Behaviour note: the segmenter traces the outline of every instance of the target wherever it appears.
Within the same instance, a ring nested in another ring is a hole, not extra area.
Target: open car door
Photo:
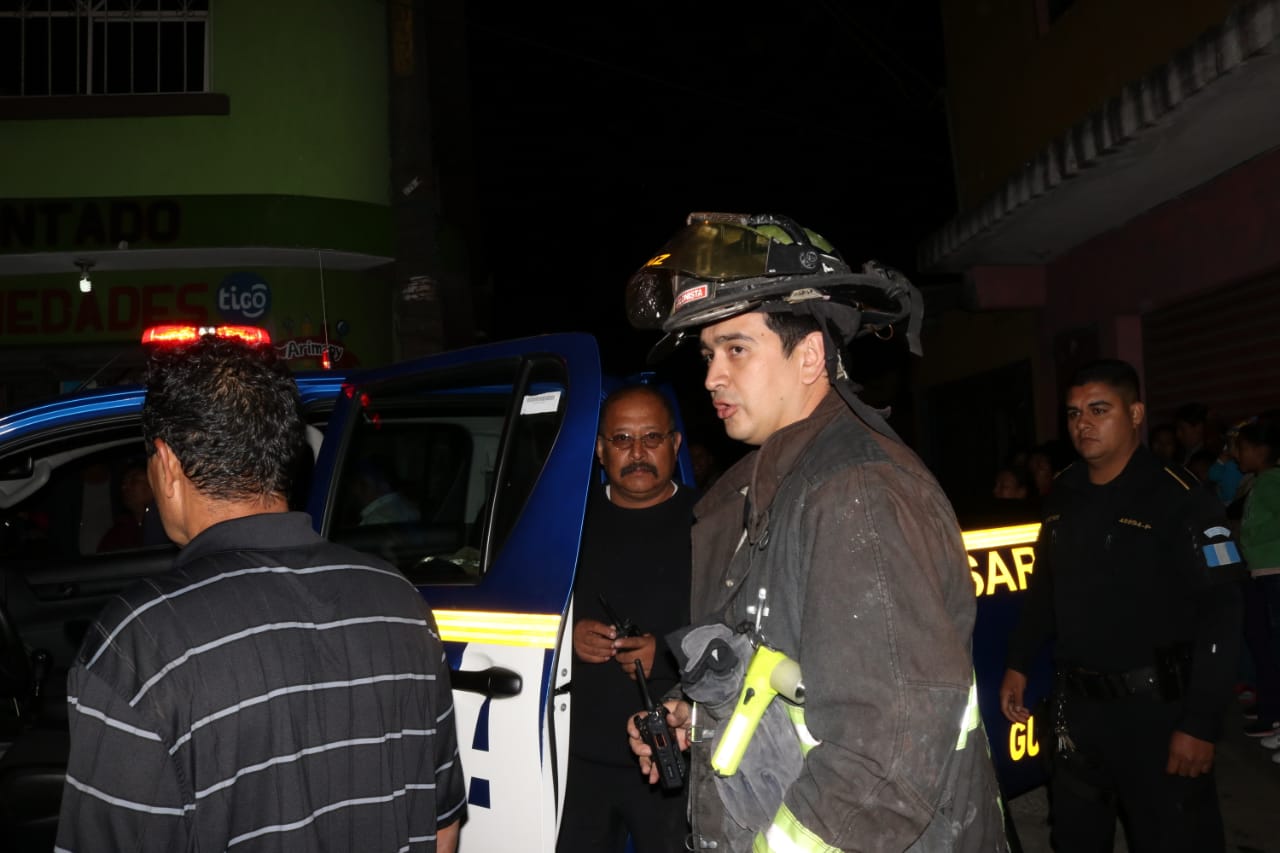
[[[570,697],[560,690],[571,678],[571,594],[592,467],[602,381],[597,344],[587,335],[555,335],[452,352],[353,376],[332,416],[317,463],[309,509],[323,536],[392,561],[419,588],[434,611],[451,664],[459,745],[468,787],[469,818],[462,832],[466,849],[554,851],[567,757]]]

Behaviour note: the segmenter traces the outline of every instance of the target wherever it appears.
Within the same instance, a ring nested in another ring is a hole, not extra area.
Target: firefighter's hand
[[[1030,713],[1023,704],[1027,678],[1021,673],[1011,669],[1006,669],[999,692],[1001,709],[1005,717],[1012,722],[1025,724],[1030,717]]]
[[[631,679],[635,680],[634,666],[637,661],[643,665],[646,678],[651,675],[656,649],[656,640],[652,634],[646,634],[636,637],[619,637],[613,643],[616,660]]]
[[[1193,778],[1208,773],[1212,768],[1214,759],[1215,747],[1212,742],[1202,740],[1180,731],[1175,731],[1171,737],[1166,772],[1172,775],[1184,776]]]
[[[645,776],[652,785],[659,781],[660,772],[658,766],[651,760],[652,750],[643,740],[635,720],[636,715],[642,716],[648,712],[641,710],[627,718],[627,731],[631,750],[638,758],[641,775]],[[682,751],[687,750],[689,745],[689,737],[690,706],[686,701],[672,699],[664,703],[667,710],[666,722],[675,734],[678,748]]]
[[[590,663],[602,663],[614,657],[613,643],[616,637],[616,630],[611,626],[595,619],[583,618],[575,624],[573,634],[573,645],[575,654],[580,660]]]

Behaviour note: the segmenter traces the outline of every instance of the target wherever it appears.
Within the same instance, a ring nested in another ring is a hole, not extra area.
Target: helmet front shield
[[[758,303],[754,285],[779,282],[786,277],[848,272],[847,266],[827,241],[782,217],[727,214],[692,214],[686,227],[679,232],[629,280],[626,291],[628,320],[637,328],[670,329],[705,323],[748,310]]]

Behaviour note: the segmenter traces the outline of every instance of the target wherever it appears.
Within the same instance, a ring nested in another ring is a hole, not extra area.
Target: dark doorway
[[[1000,466],[1008,462],[1016,452],[1031,449],[1035,444],[1034,400],[1031,363],[1028,359],[931,388],[925,399],[929,439],[926,460],[961,516],[969,508],[989,504],[995,472]]]

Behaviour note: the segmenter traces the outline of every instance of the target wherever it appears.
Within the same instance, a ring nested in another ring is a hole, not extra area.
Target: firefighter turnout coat
[[[806,690],[803,709],[790,708],[796,737],[785,745],[800,757],[772,763],[788,776],[754,787],[782,791],[762,825],[744,825],[709,764],[713,741],[692,744],[691,811],[694,849],[816,851],[1006,851],[998,789],[978,711],[970,646],[975,610],[972,580],[954,511],[931,474],[910,448],[869,428],[833,390],[810,417],[780,430],[724,474],[695,508],[692,614],[695,622],[735,625],[755,619],[747,610],[764,587],[768,610],[761,627],[769,644],[800,663]],[[725,719],[709,719],[702,708],[699,726],[724,728]],[[777,748],[772,737],[747,749]],[[742,774],[760,765],[744,760]]]

